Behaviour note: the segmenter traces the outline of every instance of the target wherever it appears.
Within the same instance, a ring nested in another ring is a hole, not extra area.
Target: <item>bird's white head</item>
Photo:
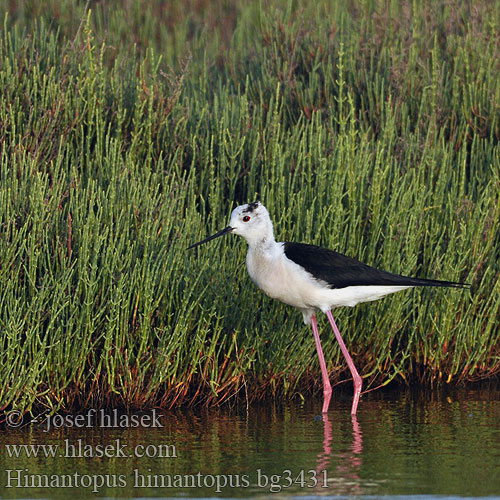
[[[244,237],[249,245],[256,245],[274,242],[273,227],[268,211],[261,203],[257,201],[236,207],[231,214],[229,225],[233,233]]]
[[[231,213],[230,222],[228,226],[215,234],[206,238],[199,242],[192,245],[187,248],[193,248],[211,240],[229,233],[233,233],[244,237],[249,246],[269,245],[274,243],[273,227],[267,209],[258,201],[236,207]]]

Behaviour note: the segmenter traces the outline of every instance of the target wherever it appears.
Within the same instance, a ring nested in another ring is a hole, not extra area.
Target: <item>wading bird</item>
[[[246,264],[249,275],[254,282],[264,293],[270,297],[297,308],[302,312],[305,324],[311,325],[322,375],[323,387],[323,401],[322,412],[327,413],[332,392],[318,331],[315,314],[317,309],[325,313],[353,377],[354,391],[351,414],[356,414],[362,387],[362,380],[356,369],[344,343],[331,312],[332,307],[353,306],[359,303],[376,300],[386,295],[416,286],[433,286],[462,288],[468,286],[464,283],[407,277],[391,273],[371,267],[345,255],[313,245],[290,242],[276,242],[273,233],[273,226],[267,209],[258,201],[236,207],[231,214],[229,225],[220,231],[189,247],[193,248],[230,232],[244,237],[248,245]]]

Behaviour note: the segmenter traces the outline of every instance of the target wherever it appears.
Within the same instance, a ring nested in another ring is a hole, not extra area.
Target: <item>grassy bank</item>
[[[453,8],[440,2],[398,2],[356,1],[348,8],[341,2],[190,2],[117,2],[112,9],[103,2],[78,3],[55,0],[8,3],[0,5],[0,306],[0,406],[28,411],[108,405],[136,406],[217,403],[238,395],[251,400],[275,394],[298,397],[321,387],[311,334],[298,312],[262,296],[249,281],[244,266],[245,242],[232,237],[186,253],[187,245],[224,226],[234,205],[259,197],[270,210],[278,239],[318,243],[396,273],[471,282],[473,291],[441,290],[407,291],[379,302],[334,312],[362,376],[371,386],[393,380],[428,384],[443,381],[454,383],[491,376],[500,370],[500,228],[500,71],[498,66],[500,13],[492,1],[464,2]],[[319,323],[333,383],[349,379],[340,351],[323,320]]]

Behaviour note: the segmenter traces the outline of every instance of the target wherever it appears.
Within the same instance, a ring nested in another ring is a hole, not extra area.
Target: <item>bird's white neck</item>
[[[253,240],[251,241],[247,240],[248,246],[250,251],[256,251],[267,252],[273,249],[277,244],[274,238],[274,234],[273,236],[272,233],[270,237],[262,238],[258,240]]]
[[[273,247],[276,245],[271,222],[269,220],[269,226],[267,227],[265,232],[260,231],[256,232],[250,232],[243,235],[248,245],[249,249],[254,250],[260,250],[264,251]]]

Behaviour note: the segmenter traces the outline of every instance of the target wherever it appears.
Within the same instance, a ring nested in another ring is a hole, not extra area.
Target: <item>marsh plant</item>
[[[244,1],[168,2],[76,2],[27,0],[0,4],[0,380],[0,407],[34,412],[89,407],[209,404],[279,395],[294,398],[320,389],[313,340],[299,313],[258,293],[244,270],[245,243],[232,237],[200,250],[187,252],[185,247],[224,226],[232,207],[260,198],[272,214],[277,238],[323,245],[394,273],[472,283],[471,291],[443,290],[407,291],[374,304],[336,311],[336,318],[368,388],[394,381],[411,384],[459,383],[492,376],[499,371],[500,270],[499,45],[500,10],[491,2],[389,2],[358,0],[352,2]],[[348,382],[349,376],[333,334],[321,337],[333,383]]]

